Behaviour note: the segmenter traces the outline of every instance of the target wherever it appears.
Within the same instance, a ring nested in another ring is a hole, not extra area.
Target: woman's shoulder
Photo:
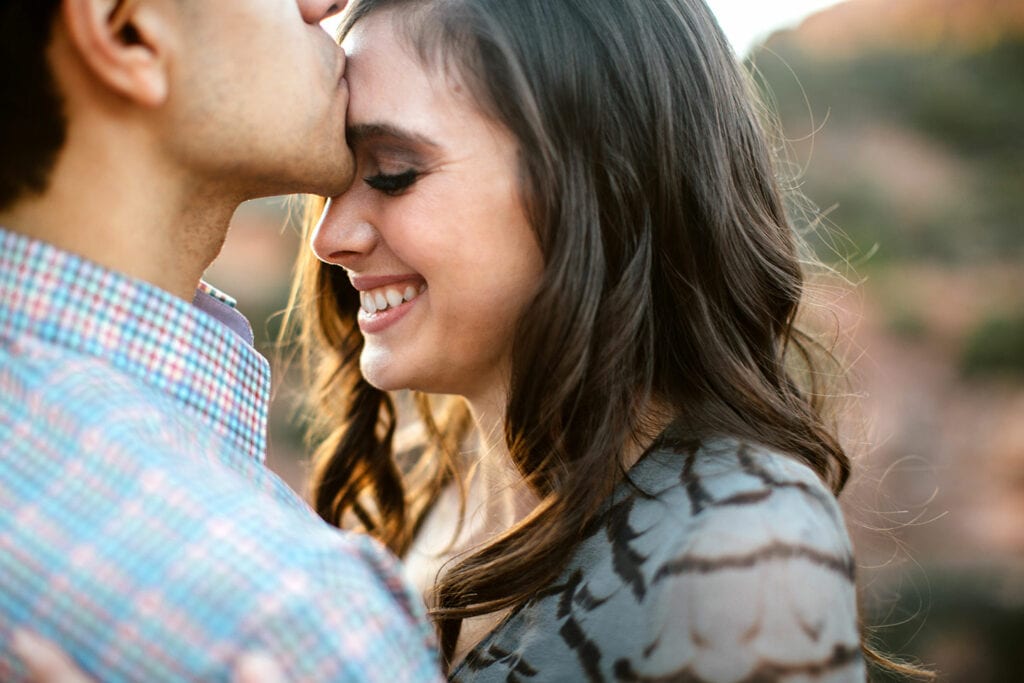
[[[757,551],[762,554],[793,554],[813,549],[830,553],[836,564],[852,575],[852,553],[841,510],[835,497],[811,468],[793,457],[765,447],[731,438],[717,438],[689,448],[660,448],[649,454],[630,474],[636,501],[632,507],[648,510],[650,533],[661,537],[659,544],[667,554],[678,554],[684,550],[706,556],[744,555]]]
[[[456,673],[456,680],[506,680],[511,673],[542,672],[551,680],[704,680],[708,681],[787,680],[791,676],[804,680],[863,681],[850,545],[835,498],[810,469],[786,455],[731,439],[717,439],[692,448],[658,447],[634,467],[571,558],[561,577],[529,601],[473,653]]]
[[[667,449],[648,454],[649,462],[636,471],[639,487],[649,486],[647,495],[635,495],[625,532],[613,544],[627,541],[637,556],[644,555],[645,597],[637,604],[645,613],[649,648],[641,658],[629,658],[630,674],[665,675],[685,672],[709,680],[746,680],[763,674],[774,680],[787,672],[814,671],[843,680],[862,679],[852,548],[837,500],[812,470],[788,455],[732,439],[718,439],[690,449]]]

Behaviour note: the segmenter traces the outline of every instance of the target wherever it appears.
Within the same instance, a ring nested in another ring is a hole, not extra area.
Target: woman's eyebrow
[[[346,133],[349,145],[354,146],[369,139],[388,138],[401,142],[407,142],[438,149],[440,145],[429,138],[418,133],[387,123],[368,123],[351,125],[346,128]]]

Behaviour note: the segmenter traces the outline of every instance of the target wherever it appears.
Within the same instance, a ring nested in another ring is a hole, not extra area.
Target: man
[[[429,628],[391,558],[370,541],[328,528],[263,464],[269,379],[267,362],[251,347],[251,331],[227,299],[198,282],[220,248],[236,204],[256,196],[298,191],[335,195],[351,183],[352,163],[344,141],[344,55],[318,24],[340,7],[324,0],[2,0],[0,7],[0,399],[0,681],[23,681],[27,673],[12,651],[14,631],[30,630],[57,643],[91,676],[103,681],[225,680],[238,656],[257,649],[276,659],[289,680],[403,681],[435,679],[438,671]]]

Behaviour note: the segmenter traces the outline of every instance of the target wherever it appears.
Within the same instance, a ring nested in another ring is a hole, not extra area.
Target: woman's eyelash
[[[420,173],[412,168],[399,174],[387,174],[381,173],[371,176],[365,177],[364,180],[368,186],[385,194],[390,195],[394,195],[398,194],[412,185],[418,178]]]

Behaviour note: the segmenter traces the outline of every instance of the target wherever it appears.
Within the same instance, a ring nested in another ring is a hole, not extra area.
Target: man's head
[[[0,0],[0,148],[0,211],[45,190],[64,150],[99,129],[122,130],[126,155],[140,145],[171,174],[189,175],[202,190],[245,198],[300,191],[336,195],[351,180],[351,161],[343,139],[347,91],[339,82],[345,58],[318,23],[345,5],[324,0],[247,0],[240,2],[189,0]]]

